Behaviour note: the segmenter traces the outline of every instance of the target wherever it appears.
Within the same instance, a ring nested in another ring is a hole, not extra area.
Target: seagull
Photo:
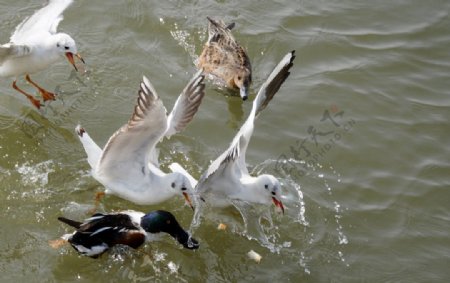
[[[162,232],[167,233],[179,242],[185,248],[193,250],[199,248],[199,243],[188,234],[179,224],[173,214],[167,211],[160,210],[152,211],[147,214],[137,211],[130,210],[108,214],[97,213],[82,222],[75,221],[64,217],[58,217],[58,220],[77,229],[74,233],[65,235],[62,238],[70,243],[74,249],[83,255],[96,258],[114,246],[120,244],[129,246],[136,249],[147,241],[153,241],[157,239],[157,235]]]
[[[284,213],[284,207],[281,200],[281,195],[280,182],[273,176],[268,174],[264,174],[254,177],[250,175],[246,166],[245,157],[246,152],[254,127],[254,121],[261,111],[265,108],[289,75],[295,56],[295,51],[291,51],[281,60],[261,87],[253,103],[252,109],[246,121],[241,128],[226,151],[221,154],[217,159],[213,161],[197,182],[182,166],[177,163],[173,163],[168,167],[174,172],[178,172],[187,175],[192,185],[202,200],[209,203],[208,199],[213,200],[213,205],[218,206],[226,206],[230,204],[230,200],[239,200],[253,203],[270,204],[271,202]]]
[[[241,98],[245,101],[248,97],[248,89],[252,81],[252,74],[250,61],[246,52],[243,47],[238,44],[231,33],[232,28],[235,26],[235,22],[225,26],[224,21],[216,21],[208,17],[207,18],[209,22],[208,29],[209,37],[199,58],[197,66],[204,69],[206,74],[211,74],[224,81],[228,88],[235,89],[239,88]]]
[[[112,135],[103,150],[93,141],[84,128],[78,125],[75,130],[86,152],[88,160],[93,172],[93,177],[106,187],[105,192],[100,194],[113,194],[140,205],[152,205],[165,201],[178,194],[183,196],[189,205],[193,208],[189,195],[193,195],[193,188],[185,175],[176,172],[167,174],[160,170],[158,160],[158,152],[155,146],[162,139],[182,131],[193,118],[198,109],[204,96],[204,77],[199,70],[192,78],[178,98],[171,113],[167,116],[167,111],[158,95],[149,80],[144,76],[141,83],[136,106],[130,120]]]
[[[37,11],[31,16],[18,25],[10,38],[10,42],[0,46],[0,77],[6,77],[15,76],[12,86],[13,88],[27,97],[34,106],[39,109],[42,105],[40,101],[17,86],[16,81],[18,76],[25,75],[25,79],[32,85],[37,88],[42,97],[44,102],[55,99],[55,95],[41,87],[31,79],[29,74],[43,70],[60,59],[59,58],[64,54],[76,70],[77,70],[74,60],[74,55],[84,63],[83,59],[77,52],[76,44],[70,35],[63,33],[57,33],[57,27],[59,23],[63,18],[62,13],[73,1],[71,0],[50,0],[48,5]]]

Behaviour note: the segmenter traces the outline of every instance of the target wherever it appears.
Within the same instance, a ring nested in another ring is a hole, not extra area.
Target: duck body
[[[223,81],[228,88],[235,89],[240,89],[240,94],[243,100],[248,99],[248,89],[252,81],[252,73],[250,60],[244,48],[238,44],[231,32],[234,24],[225,25],[223,21],[216,21],[208,17],[209,23],[208,27],[209,37],[199,58],[197,66],[205,72],[214,76]]]
[[[169,234],[187,249],[196,249],[200,246],[197,241],[189,236],[189,234],[181,227],[173,214],[167,211],[159,210],[153,211],[147,214],[140,212],[130,210],[114,213],[96,213],[82,222],[72,220],[62,217],[57,219],[77,229],[74,233],[64,236],[64,237],[72,246],[76,250],[81,254],[95,258],[99,256],[114,246],[119,244],[129,246],[136,249],[147,241],[155,240],[161,232]]]

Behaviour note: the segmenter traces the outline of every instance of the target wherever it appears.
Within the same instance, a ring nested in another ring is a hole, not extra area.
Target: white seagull
[[[16,84],[17,76],[24,75],[28,82],[38,89],[44,101],[56,99],[54,94],[44,89],[31,80],[29,74],[41,71],[57,61],[64,54],[77,71],[74,61],[74,55],[84,62],[81,56],[77,53],[77,49],[75,41],[67,33],[57,33],[57,27],[59,23],[63,18],[62,13],[73,1],[71,0],[50,0],[48,5],[37,11],[30,17],[25,19],[22,23],[17,26],[10,39],[10,43],[0,45],[0,77],[6,77],[15,76],[12,86],[13,88],[23,94],[30,100],[33,105],[39,109],[42,105],[40,101],[20,88]]]
[[[137,104],[129,121],[114,133],[110,138],[103,150],[96,144],[81,126],[77,126],[76,131],[85,150],[93,173],[93,177],[106,187],[104,194],[113,194],[140,205],[151,205],[165,201],[178,194],[183,195],[189,205],[193,208],[189,195],[193,195],[193,188],[185,175],[176,172],[167,174],[159,169],[158,152],[155,146],[162,139],[182,131],[193,118],[204,96],[204,77],[199,70],[192,78],[178,98],[169,116],[160,98],[148,79],[144,75],[138,94]]]
[[[284,212],[284,207],[281,200],[280,183],[273,175],[264,174],[254,177],[250,175],[246,166],[245,157],[246,152],[254,127],[254,122],[259,113],[264,109],[279,89],[289,75],[295,56],[295,50],[286,55],[275,68],[261,87],[253,103],[253,106],[248,118],[234,138],[229,148],[210,164],[209,168],[203,174],[198,182],[190,175],[184,169],[181,165],[174,163],[170,164],[170,169],[174,172],[182,173],[188,175],[191,185],[195,187],[198,194],[207,204],[211,199],[214,206],[225,206],[230,205],[229,200],[239,200],[256,203],[267,204],[272,202]]]

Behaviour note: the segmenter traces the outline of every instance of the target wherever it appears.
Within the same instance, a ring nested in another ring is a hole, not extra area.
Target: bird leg
[[[44,101],[44,102],[48,100],[55,100],[55,94],[47,91],[41,87],[37,85],[34,81],[33,82],[28,74],[27,73],[26,77],[25,77],[27,81],[38,89]]]
[[[103,191],[101,192],[97,192],[95,198],[96,205],[98,205],[101,200],[105,195],[105,192]]]
[[[100,204],[101,199],[106,195],[105,192],[97,192],[95,195],[95,199],[94,197],[95,202],[94,207],[90,210],[87,212],[90,214],[92,214],[96,212]]]
[[[13,88],[27,97],[34,106],[38,109],[40,109],[41,106],[43,106],[40,102],[40,101],[36,99],[31,95],[27,93],[21,89],[16,85],[16,81],[15,79],[12,85]]]

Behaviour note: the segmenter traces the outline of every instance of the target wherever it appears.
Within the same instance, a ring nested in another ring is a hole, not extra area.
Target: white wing
[[[128,123],[123,126],[112,135],[104,149],[97,168],[97,173],[110,178],[130,180],[134,178],[138,179],[142,179],[142,175],[147,175],[149,170],[147,165],[154,154],[152,153],[156,144],[163,136],[167,127],[167,123],[166,110],[162,102],[148,79],[144,76],[141,83],[136,106],[131,118]]]
[[[48,4],[44,7],[37,11],[30,17],[25,19],[22,23],[17,26],[15,31],[10,38],[10,42],[21,43],[28,38],[34,36],[43,32],[47,32],[51,34],[56,33],[57,27],[59,23],[63,18],[62,14],[65,9],[74,1],[72,0],[50,0]]]
[[[241,174],[249,174],[245,162],[245,154],[253,131],[255,118],[268,104],[273,97],[277,92],[290,73],[289,71],[293,64],[293,60],[295,59],[294,50],[285,56],[275,68],[261,87],[254,101],[251,113],[233,140],[229,148],[210,164],[207,170],[201,177],[198,183],[197,190],[201,191],[205,190],[209,187],[203,185],[215,177],[213,176],[219,174],[227,169],[232,171],[239,170]]]
[[[8,43],[9,44],[0,45],[0,64],[4,63],[3,62],[9,58],[14,57],[18,57],[27,55],[30,53],[30,49],[28,46],[24,45],[19,45]]]
[[[202,71],[198,71],[189,82],[180,95],[177,100],[168,118],[168,127],[165,136],[169,137],[172,135],[182,131],[193,118],[197,111],[205,94],[204,90],[205,86],[204,81],[204,75],[202,75]]]

